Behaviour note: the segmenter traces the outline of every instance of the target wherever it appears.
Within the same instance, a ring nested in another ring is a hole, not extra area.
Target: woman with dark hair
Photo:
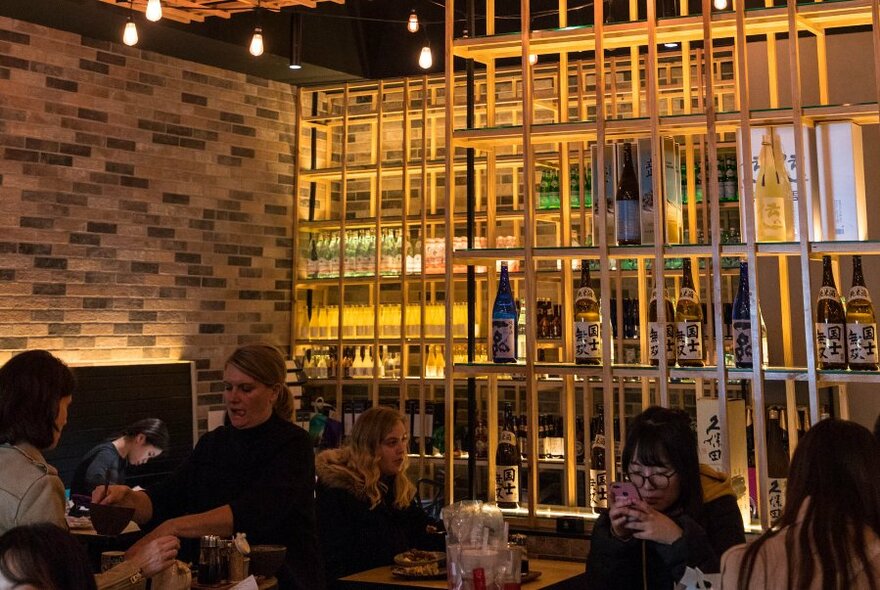
[[[733,590],[756,588],[819,590],[867,589],[876,590],[880,587],[880,454],[880,446],[869,430],[853,422],[831,419],[818,421],[803,437],[795,450],[788,477],[785,506],[780,520],[753,543],[733,548],[724,555],[722,566],[722,588]]]
[[[652,406],[638,415],[630,426],[622,456],[623,474],[637,487],[639,498],[618,498],[613,501],[608,512],[601,514],[593,529],[586,571],[590,590],[669,589],[683,576],[686,567],[698,567],[705,573],[719,572],[719,559],[726,549],[745,541],[742,519],[733,490],[726,476],[699,464],[696,437],[690,426],[690,417],[683,411]]]
[[[75,383],[72,372],[62,361],[46,351],[36,350],[17,354],[0,368],[0,535],[20,525],[48,523],[66,531],[64,487],[56,469],[47,463],[41,452],[55,447],[67,422],[68,408],[72,401]],[[176,558],[179,540],[165,535],[128,552],[125,561],[97,578],[97,586],[102,589],[131,587],[144,577],[152,576],[169,567]]]
[[[80,462],[75,471],[71,484],[71,494],[90,496],[95,487],[106,484],[125,483],[125,476],[128,465],[142,465],[163,453],[169,446],[169,435],[167,427],[162,420],[155,418],[147,418],[138,421],[125,428],[118,436],[91,449]]]
[[[280,590],[320,590],[324,585],[317,539],[314,508],[314,455],[308,433],[290,422],[291,393],[286,384],[287,369],[283,354],[276,346],[256,343],[239,347],[225,361],[223,377],[227,424],[205,434],[198,442],[189,458],[166,480],[148,491],[135,491],[125,486],[111,485],[106,496],[104,487],[95,488],[92,501],[135,507],[135,521],[156,526],[135,547],[160,535],[168,534],[192,540],[187,559],[198,559],[198,538],[209,534],[229,537],[238,532],[245,532],[250,543],[287,546],[286,561],[277,574]]]
[[[317,508],[321,543],[329,580],[392,563],[395,555],[411,548],[440,549],[442,537],[430,534],[435,524],[415,501],[416,488],[406,475],[408,437],[401,413],[386,407],[374,407],[361,414],[353,426],[349,443],[342,448],[324,451],[315,459],[318,477]]]
[[[41,590],[96,590],[95,580],[89,569],[89,559],[83,547],[67,532],[49,523],[42,523],[13,528],[0,537],[0,588],[35,588]]]

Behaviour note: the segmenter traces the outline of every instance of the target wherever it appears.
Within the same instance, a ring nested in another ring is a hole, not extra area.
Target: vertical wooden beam
[[[718,415],[723,441],[722,470],[730,474],[730,454],[731,444],[727,411],[727,384],[728,374],[725,360],[723,322],[719,320],[723,309],[722,300],[722,266],[720,253],[721,247],[719,194],[717,165],[711,165],[707,175],[703,177],[709,181],[704,184],[704,202],[710,206],[711,222],[712,266],[714,270],[711,274],[712,296],[714,315],[716,369],[717,381]],[[704,69],[705,97],[702,104],[706,114],[708,158],[710,163],[717,162],[717,115],[714,97],[714,77],[712,72],[714,61],[714,42],[712,33],[710,0],[703,0],[703,41],[705,50]],[[710,199],[710,194],[716,198]]]
[[[455,414],[454,397],[455,387],[452,357],[453,339],[452,331],[448,327],[454,326],[453,313],[454,278],[453,273],[453,235],[451,230],[446,232],[445,241],[445,287],[446,291],[445,312],[445,359],[447,370],[445,374],[446,450],[444,465],[446,475],[444,483],[444,492],[448,503],[455,503],[454,488],[454,479],[455,469],[453,457]],[[445,202],[445,221],[447,229],[454,227],[454,214],[455,206],[454,195],[454,141],[453,132],[455,93],[454,48],[453,37],[455,21],[455,0],[447,0],[445,8],[445,40],[444,67],[446,94],[445,99],[445,143],[446,147],[444,192]],[[425,196],[423,192],[423,221],[425,213]],[[427,80],[425,76],[425,87],[427,100]]]
[[[751,151],[751,123],[746,40],[745,31],[745,8],[743,0],[736,0],[735,5],[736,30],[735,49],[735,58],[738,86],[738,99],[740,114],[741,145],[743,154],[742,183],[743,187],[742,208],[745,230],[744,240],[749,267],[751,323],[753,344],[761,341],[760,322],[758,314],[759,286],[756,279],[757,250],[756,245],[753,178],[752,169],[749,164]],[[768,483],[768,470],[766,450],[766,434],[764,409],[764,389],[761,346],[753,346],[753,369],[752,373],[753,415],[756,462],[758,471],[758,488],[757,493],[760,515],[763,528],[769,527]],[[727,408],[718,408],[725,412]]]
[[[809,261],[811,249],[809,238],[807,191],[803,172],[798,174],[798,193],[802,196],[798,200],[798,217],[801,254],[800,258],[803,292],[805,339],[808,374],[809,396],[811,420],[818,421],[819,411],[817,363],[815,348],[812,294],[810,287],[810,272]],[[799,171],[805,171],[804,123],[803,118],[802,95],[800,79],[800,59],[798,37],[797,0],[787,0],[787,8],[789,28],[789,63],[793,126],[797,167]]]
[[[597,24],[595,28],[595,45],[594,68],[596,79],[596,169],[599,177],[594,182],[596,189],[592,198],[597,201],[598,222],[594,221],[597,230],[600,270],[600,305],[602,344],[602,374],[604,417],[606,437],[606,467],[608,481],[613,481],[616,476],[614,428],[614,386],[611,362],[612,356],[612,333],[610,316],[611,276],[609,266],[609,251],[606,227],[605,163],[606,119],[604,109],[605,75],[604,58],[603,27]],[[594,2],[594,23],[604,23],[604,2]]]
[[[536,275],[533,256],[533,250],[535,243],[535,227],[534,212],[535,208],[534,155],[531,143],[533,112],[533,77],[529,61],[531,29],[531,19],[530,0],[520,0],[522,42],[521,65],[523,74],[522,121],[522,152],[524,187],[524,279],[523,284],[526,302],[535,302],[536,286]],[[538,393],[534,365],[537,355],[535,322],[528,322],[526,329],[527,350],[526,361],[526,392],[529,409],[529,433],[538,433]],[[533,526],[536,522],[539,480],[537,454],[537,438],[534,434],[529,437],[530,442],[529,497],[529,520]]]

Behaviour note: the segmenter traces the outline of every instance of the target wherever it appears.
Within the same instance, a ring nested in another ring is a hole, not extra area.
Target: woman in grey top
[[[75,384],[73,374],[63,362],[46,351],[36,350],[18,354],[0,368],[0,534],[21,525],[48,522],[66,530],[64,486],[56,470],[45,461],[42,452],[57,445],[66,422]],[[101,590],[133,587],[142,577],[150,577],[170,566],[176,558],[179,541],[174,537],[166,536],[155,540],[126,557],[126,561],[109,571],[96,577],[97,587]]]

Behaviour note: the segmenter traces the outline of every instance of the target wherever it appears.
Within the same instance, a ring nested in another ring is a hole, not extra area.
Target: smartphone
[[[610,488],[611,503],[614,503],[619,498],[626,498],[639,499],[640,495],[635,485],[631,482],[618,481],[620,482],[612,482]]]

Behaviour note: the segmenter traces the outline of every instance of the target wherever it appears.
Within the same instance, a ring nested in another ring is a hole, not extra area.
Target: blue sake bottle
[[[517,356],[516,344],[517,314],[516,306],[511,290],[507,262],[501,262],[501,275],[497,292],[492,311],[492,358],[494,363],[515,363]]]

